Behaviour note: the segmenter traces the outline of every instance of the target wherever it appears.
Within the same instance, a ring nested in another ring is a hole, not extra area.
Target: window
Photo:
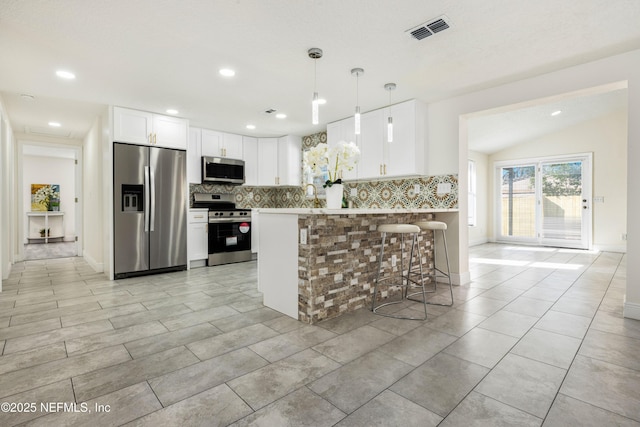
[[[474,160],[469,160],[468,163],[468,226],[475,226],[477,221],[477,208],[476,204],[477,204],[476,184],[477,180],[476,171],[476,166]]]

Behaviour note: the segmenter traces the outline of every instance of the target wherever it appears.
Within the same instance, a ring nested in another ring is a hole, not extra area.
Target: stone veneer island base
[[[377,273],[381,236],[376,227],[384,223],[413,223],[435,218],[447,222],[447,218],[457,218],[458,209],[259,209],[258,289],[263,293],[264,305],[304,322],[311,324],[371,305],[374,282]],[[391,267],[391,256],[400,254],[400,235],[388,235],[383,264],[385,276],[398,273],[401,264],[399,258],[395,267]],[[421,261],[424,269],[433,268],[433,232],[425,232],[420,235]],[[410,239],[405,239],[406,246],[404,268],[408,266]],[[394,294],[386,292],[386,288],[377,298],[385,298]],[[414,255],[414,266],[418,257]]]

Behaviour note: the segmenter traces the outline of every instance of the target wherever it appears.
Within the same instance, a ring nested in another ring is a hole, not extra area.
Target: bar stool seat
[[[426,320],[427,316],[426,297],[426,292],[422,278],[418,282],[410,278],[410,273],[412,268],[414,250],[417,250],[417,256],[419,261],[421,259],[419,246],[417,243],[417,237],[421,230],[419,226],[410,224],[382,224],[377,227],[378,231],[382,233],[382,242],[379,256],[378,269],[372,300],[372,312],[379,315],[401,319],[416,320]],[[389,283],[388,286],[395,286],[402,287],[400,300],[392,301],[376,305],[376,298],[379,287],[383,281],[393,279],[395,275],[391,274],[385,278],[381,278],[382,267],[384,256],[384,249],[387,233],[395,233],[401,235],[400,283]],[[423,296],[423,300],[424,312],[424,317],[414,317],[378,312],[379,308],[404,302],[409,290],[412,286],[419,287]],[[408,269],[406,275],[403,274],[404,270],[404,234],[411,234],[412,240]],[[419,271],[422,272],[421,262],[420,267]]]
[[[426,302],[426,304],[433,305],[448,306],[452,306],[454,301],[453,297],[450,266],[445,232],[447,229],[447,223],[440,221],[432,221],[423,221],[412,224],[417,226],[423,231],[433,231],[434,235],[434,245],[433,249],[434,269],[433,274],[424,275],[421,268],[419,271],[410,271],[410,274],[419,274],[423,283],[426,276],[427,277],[432,277],[434,282],[433,290],[427,291],[434,294],[437,290],[437,286],[438,278],[447,280],[449,287],[450,299],[450,303],[440,303]],[[436,264],[436,246],[435,248],[436,231],[440,231],[442,235],[444,250],[446,261],[446,272],[438,268]],[[407,299],[420,302],[425,301],[412,298],[411,297],[419,294],[418,292],[407,295]]]

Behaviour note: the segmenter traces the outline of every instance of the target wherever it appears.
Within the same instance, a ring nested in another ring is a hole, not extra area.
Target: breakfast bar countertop
[[[347,215],[391,214],[404,213],[452,213],[459,212],[459,208],[350,208],[335,209],[321,208],[260,208],[256,210],[262,214],[286,214],[309,215],[338,215],[342,214]]]

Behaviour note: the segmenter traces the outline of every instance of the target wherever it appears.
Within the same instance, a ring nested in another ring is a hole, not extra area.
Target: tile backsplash
[[[437,175],[402,178],[351,181],[344,182],[346,201],[351,201],[354,208],[458,208],[458,182],[457,175]],[[230,193],[235,195],[236,207],[241,208],[290,208],[313,207],[313,199],[308,199],[302,187],[287,187],[239,186],[208,184],[190,184],[190,195],[196,192],[205,193]],[[302,142],[303,150],[314,146],[320,142],[326,142],[326,132],[321,132],[316,134],[303,137]],[[450,184],[450,191],[442,194],[437,193],[438,184]],[[323,198],[320,206],[326,206]]]

